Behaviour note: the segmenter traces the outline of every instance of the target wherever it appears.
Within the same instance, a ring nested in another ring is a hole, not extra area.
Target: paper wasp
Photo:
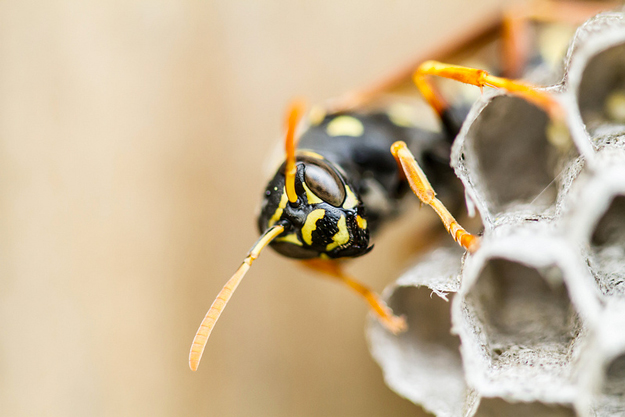
[[[376,293],[346,274],[338,260],[362,256],[371,250],[370,236],[397,213],[399,203],[409,187],[421,201],[434,209],[455,241],[471,253],[479,248],[479,237],[467,232],[436,197],[435,189],[445,188],[454,174],[449,165],[448,156],[454,139],[460,127],[467,108],[448,103],[431,79],[433,75],[477,86],[499,88],[515,94],[544,109],[556,124],[562,122],[563,113],[556,100],[542,89],[513,79],[525,70],[530,57],[518,44],[525,35],[527,20],[561,20],[560,6],[577,12],[565,15],[578,23],[599,10],[595,7],[584,8],[574,4],[543,2],[551,6],[540,10],[533,9],[510,15],[494,24],[489,24],[450,51],[431,56],[437,60],[423,60],[376,86],[335,100],[322,108],[313,108],[303,123],[304,105],[299,101],[292,103],[287,113],[284,146],[286,157],[265,190],[258,223],[261,236],[251,249],[241,265],[220,292],[203,320],[192,344],[189,360],[191,370],[196,370],[213,327],[240,282],[265,247],[270,246],[283,255],[300,260],[308,266],[336,278],[363,297],[382,324],[392,333],[400,333],[406,329],[405,319],[394,315]],[[367,109],[368,102],[407,78],[411,78],[425,100],[436,111],[442,126],[441,132],[432,132],[404,124],[387,111]],[[504,59],[502,72],[506,78],[491,75],[485,70],[442,63],[446,56],[482,38],[495,30],[503,30]],[[464,199],[462,191],[455,189],[458,200]]]

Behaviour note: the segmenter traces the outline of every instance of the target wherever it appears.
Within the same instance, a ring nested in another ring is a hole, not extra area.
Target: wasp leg
[[[557,101],[546,92],[538,90],[535,86],[518,81],[494,76],[484,70],[455,65],[447,64],[435,61],[426,61],[418,67],[413,76],[413,80],[429,104],[440,114],[450,107],[439,92],[427,78],[430,74],[477,86],[481,89],[486,86],[495,88],[499,88],[521,97],[543,109],[550,115],[552,119],[560,121],[564,118],[563,110]]]
[[[396,160],[401,172],[404,174],[413,191],[422,202],[429,205],[434,209],[441,219],[447,230],[457,243],[472,253],[476,251],[480,245],[480,241],[479,237],[472,235],[459,225],[459,224],[440,201],[436,197],[436,193],[405,143],[399,140],[392,145],[391,151]]]
[[[348,275],[337,261],[318,259],[309,259],[301,262],[308,267],[337,279],[364,298],[369,305],[372,312],[374,313],[381,324],[394,334],[398,334],[403,332],[408,328],[404,317],[395,316],[392,311],[380,297],[379,295],[369,288]]]
[[[510,8],[504,13],[502,23],[502,49],[504,74],[508,77],[519,77],[527,62],[530,49],[529,40],[529,27],[531,22],[543,22],[547,23],[562,22],[577,26],[581,25],[586,20],[602,11],[618,7],[618,3],[599,3],[579,1],[562,1],[540,0]]]

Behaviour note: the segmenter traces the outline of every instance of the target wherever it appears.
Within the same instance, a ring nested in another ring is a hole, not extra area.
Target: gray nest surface
[[[465,186],[468,204],[477,208],[484,227],[481,249],[469,256],[457,247],[438,248],[424,257],[384,292],[388,303],[399,314],[405,314],[410,327],[407,333],[394,337],[372,319],[367,327],[371,352],[384,371],[385,381],[395,392],[439,416],[625,416],[625,21],[620,11],[598,15],[578,29],[569,48],[561,82],[547,89],[566,109],[566,127],[554,125],[544,111],[522,99],[502,92],[490,92],[475,103],[455,142],[452,154],[452,165]]]

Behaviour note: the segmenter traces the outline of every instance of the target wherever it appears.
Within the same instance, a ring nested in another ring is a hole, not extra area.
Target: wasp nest
[[[471,256],[454,247],[435,249],[385,291],[388,302],[397,313],[406,315],[410,328],[408,332],[395,338],[372,320],[368,330],[371,352],[384,370],[386,382],[393,390],[437,416],[625,416],[625,23],[621,12],[598,15],[577,30],[569,49],[562,81],[547,90],[566,108],[566,126],[555,125],[544,111],[522,99],[498,91],[482,97],[473,107],[453,147],[452,164],[466,189],[468,204],[478,209],[484,227],[482,247]]]

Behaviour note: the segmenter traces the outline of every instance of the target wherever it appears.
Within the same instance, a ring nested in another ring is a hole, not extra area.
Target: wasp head
[[[297,157],[295,183],[295,190],[297,194],[297,201],[293,203],[289,201],[285,188],[285,164],[283,164],[266,188],[258,222],[261,233],[279,221],[286,226],[284,232],[271,242],[271,246],[280,253],[289,257],[303,259],[319,257],[335,258],[360,256],[372,249],[369,245],[369,232],[363,206],[353,187],[348,183],[343,173],[332,163],[321,156],[312,152],[300,151]]]

